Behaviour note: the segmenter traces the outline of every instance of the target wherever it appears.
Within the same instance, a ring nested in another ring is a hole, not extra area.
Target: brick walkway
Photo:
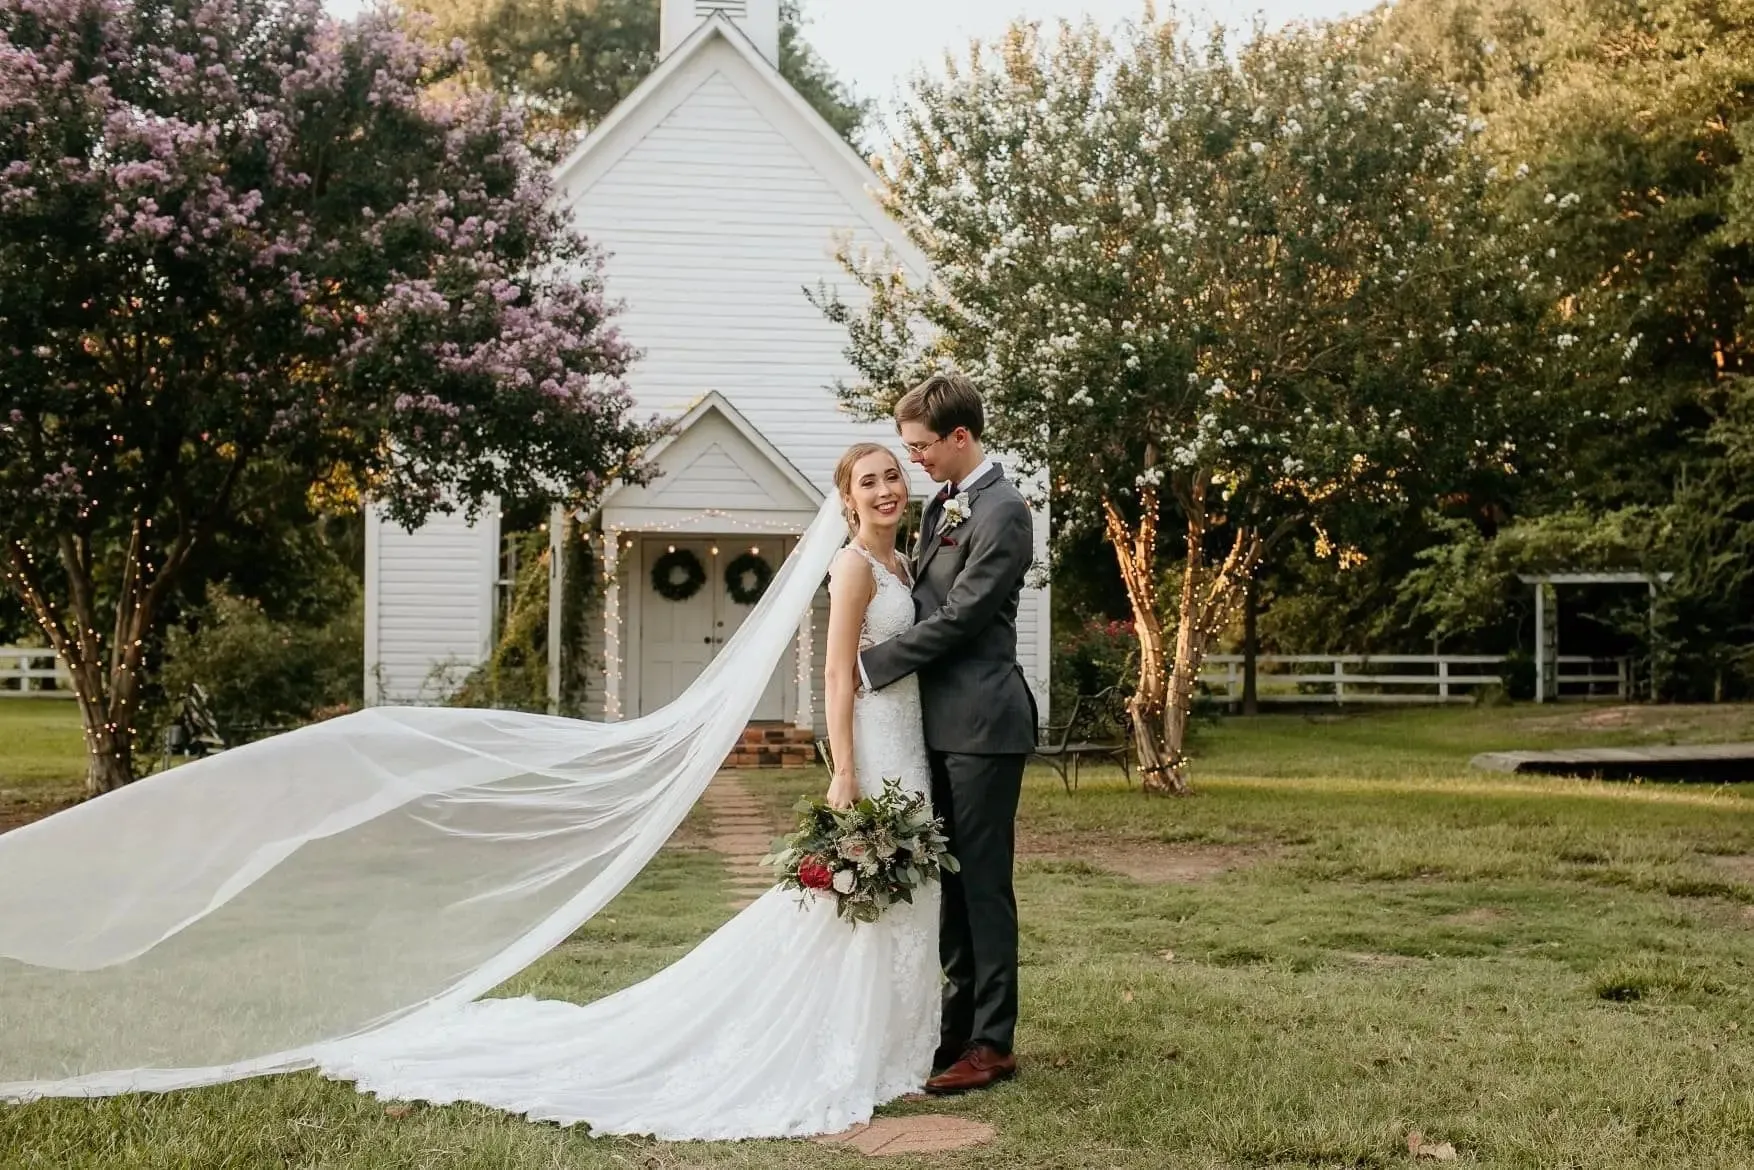
[[[742,909],[774,884],[772,871],[760,864],[778,834],[767,810],[748,790],[736,771],[726,770],[715,775],[702,799],[713,821],[708,845],[724,857],[730,879],[732,909]]]
[[[814,1139],[819,1143],[853,1149],[869,1156],[889,1156],[939,1153],[963,1149],[990,1142],[996,1134],[992,1125],[970,1119],[948,1115],[923,1114],[893,1117],[878,1117],[867,1125],[857,1126],[843,1133]]]

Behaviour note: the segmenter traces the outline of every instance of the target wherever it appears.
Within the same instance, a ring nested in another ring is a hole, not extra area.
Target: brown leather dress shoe
[[[925,1087],[927,1092],[936,1095],[951,1095],[985,1088],[998,1082],[1010,1079],[1016,1075],[1017,1063],[1013,1055],[1000,1053],[988,1045],[975,1045],[968,1050],[963,1057],[943,1073],[928,1080]]]

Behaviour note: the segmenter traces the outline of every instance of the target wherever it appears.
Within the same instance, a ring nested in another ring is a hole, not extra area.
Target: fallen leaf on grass
[[[1450,1142],[1428,1143],[1420,1131],[1411,1131],[1407,1137],[1407,1146],[1410,1154],[1416,1158],[1423,1158],[1439,1161],[1457,1161],[1457,1152]]]

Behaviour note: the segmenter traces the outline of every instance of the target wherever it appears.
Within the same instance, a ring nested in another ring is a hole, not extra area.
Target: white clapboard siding
[[[490,652],[498,552],[497,522],[491,512],[471,527],[461,515],[437,516],[411,534],[372,510],[368,512],[366,573],[369,588],[366,637],[366,693],[368,703],[431,703],[443,701]]]
[[[768,440],[753,429],[724,397],[715,392],[702,396],[656,451],[654,461],[662,473],[648,485],[621,485],[605,497],[602,514],[604,525],[638,531],[643,529],[670,530],[680,524],[706,534],[701,515],[710,510],[731,513],[746,524],[761,523],[771,531],[797,531],[813,519],[820,505],[821,490],[808,484]]]
[[[1043,503],[1034,513],[1034,562],[1029,581],[1041,581],[1040,589],[1026,586],[1021,597],[1018,620],[1018,660],[1036,699],[1038,719],[1044,726],[1051,721],[1050,705],[1051,685],[1051,595],[1046,572],[1049,562],[1050,526],[1047,504]],[[1040,476],[1024,486],[1026,497],[1045,500],[1046,496]]]
[[[698,509],[717,508],[725,510],[772,507],[773,501],[722,445],[711,445],[683,470],[666,476],[655,483],[653,495],[667,506]]]
[[[629,379],[639,412],[678,417],[715,390],[777,452],[778,460],[822,493],[830,492],[833,466],[848,445],[866,439],[899,447],[890,422],[857,420],[841,406],[832,387],[854,373],[845,359],[846,334],[810,303],[805,290],[824,286],[854,300],[858,292],[833,256],[843,237],[880,253],[887,238],[903,262],[920,271],[925,262],[870,197],[871,174],[727,25],[720,35],[710,27],[675,52],[556,172],[557,198],[583,232],[606,251],[606,290],[625,305],[618,323],[642,354]],[[438,621],[441,599],[483,584],[489,598],[497,551],[490,540],[475,552],[479,577],[472,575],[468,555],[437,531],[408,539],[433,545],[418,558],[426,568],[368,573],[368,587],[386,595],[367,608],[395,622],[401,641],[379,637],[378,670],[402,687],[443,659],[472,660],[460,652],[489,626],[461,629],[461,609]],[[755,474],[746,459],[751,447],[728,440],[700,452],[679,441],[657,460],[665,475],[614,500],[614,525],[637,533],[642,511],[655,530],[674,531],[686,514],[718,509],[732,514],[723,534],[772,527],[779,512],[806,522],[814,506],[775,490],[775,476]],[[1045,702],[1047,676],[1045,595],[1029,592],[1020,615],[1020,654],[1026,674]],[[637,659],[639,634],[623,581],[621,659]],[[818,599],[814,713],[821,724],[820,659],[826,635],[825,597]],[[605,699],[600,685],[590,693],[586,713],[601,716]],[[463,580],[440,586],[433,570],[454,558],[449,571]],[[934,487],[915,471],[914,493],[924,498]],[[601,654],[601,615],[595,614],[593,641]]]
[[[611,295],[625,302],[622,330],[644,354],[629,380],[640,408],[676,415],[707,391],[717,390],[811,482],[826,491],[836,459],[849,444],[864,439],[896,443],[892,425],[857,421],[840,407],[831,385],[854,374],[844,359],[845,333],[810,304],[804,292],[820,283],[853,292],[832,253],[842,232],[874,246],[879,242],[866,217],[770,119],[774,112],[748,93],[756,75],[728,45],[702,55],[697,82],[663,119],[574,198],[574,216],[585,233],[609,252],[605,279]]]

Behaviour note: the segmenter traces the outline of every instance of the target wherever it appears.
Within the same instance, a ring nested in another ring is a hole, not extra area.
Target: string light
[[[813,605],[806,612],[800,622],[797,638],[796,671],[796,684],[798,688],[798,707],[796,723],[799,728],[814,728],[813,689],[813,636],[815,613]]]
[[[763,535],[795,535],[801,533],[806,525],[779,523],[767,520],[749,520],[721,509],[709,508],[674,520],[664,521],[650,520],[640,517],[634,527],[616,529],[617,533],[636,532],[647,535],[691,532],[699,530],[709,523],[713,526],[706,535],[722,535],[727,528]]]
[[[759,534],[794,535],[802,531],[799,525],[776,525],[770,521],[750,521],[721,509],[711,508],[672,521],[639,520],[635,529],[606,526],[601,537],[604,592],[604,667],[605,679],[604,720],[618,722],[623,716],[621,692],[623,660],[621,653],[621,592],[618,568],[621,553],[633,551],[634,541],[627,533],[632,532],[647,535],[693,531],[709,523],[717,530],[728,527]],[[812,674],[806,621],[800,625],[801,642],[798,675],[801,717],[813,719],[813,694],[807,685]],[[750,552],[760,556],[760,546],[751,545]],[[668,551],[675,552],[676,545],[668,544]],[[719,550],[715,545],[711,554],[718,555]]]
[[[607,722],[618,722],[622,717],[620,642],[620,589],[617,568],[622,536],[620,529],[609,528],[605,532],[603,538],[603,576],[605,587],[604,632],[605,684],[604,715]]]

